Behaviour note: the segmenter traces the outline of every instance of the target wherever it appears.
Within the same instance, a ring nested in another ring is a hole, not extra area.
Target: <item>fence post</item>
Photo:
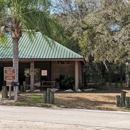
[[[109,87],[111,87],[112,80],[111,79],[111,65],[109,65]]]
[[[24,86],[22,85],[20,85],[20,92],[24,92]]]
[[[43,99],[44,103],[47,103],[47,92],[45,90],[43,93]]]
[[[126,97],[125,102],[125,107],[128,108],[130,107],[130,97]]]
[[[118,83],[117,79],[118,73],[116,70],[114,74],[115,78],[115,87],[118,87]]]
[[[54,92],[51,92],[50,90],[50,103],[53,104],[54,102]]]
[[[47,88],[47,103],[50,103],[50,88]]]
[[[129,69],[129,62],[126,66],[126,87],[130,87],[130,82]]]
[[[119,107],[120,107],[120,99],[121,101],[120,95],[116,95],[116,106]]]
[[[126,93],[127,92],[123,91],[121,93],[121,107],[125,107],[125,105]]]
[[[120,87],[123,87],[122,75],[122,71],[123,67],[121,64],[120,69]]]
[[[26,90],[26,81],[23,81],[24,93]]]
[[[2,86],[2,98],[7,98],[8,96],[8,94],[6,86]]]

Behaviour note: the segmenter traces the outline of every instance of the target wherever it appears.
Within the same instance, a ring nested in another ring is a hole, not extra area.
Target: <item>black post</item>
[[[123,77],[122,72],[123,66],[121,64],[120,69],[120,87],[123,87]]]
[[[112,80],[111,75],[111,65],[109,65],[109,87],[111,87]]]

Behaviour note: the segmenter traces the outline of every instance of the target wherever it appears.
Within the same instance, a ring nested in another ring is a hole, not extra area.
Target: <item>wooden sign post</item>
[[[9,86],[9,99],[11,99],[11,85],[12,81],[10,80],[11,81],[7,80],[6,82],[6,86]]]
[[[4,79],[6,82],[6,86],[9,86],[9,99],[11,99],[11,82],[14,81],[16,76],[15,75],[15,68],[13,67],[4,67]],[[17,98],[17,94],[15,94],[15,98]],[[16,89],[14,90],[16,91]],[[14,92],[16,93],[18,92]]]

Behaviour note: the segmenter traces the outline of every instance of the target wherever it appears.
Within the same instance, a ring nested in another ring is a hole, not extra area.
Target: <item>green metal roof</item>
[[[19,58],[22,59],[58,59],[70,58],[79,59],[84,59],[83,56],[80,55],[76,53],[62,45],[54,41],[49,44],[48,43],[45,38],[44,38],[40,32],[36,32],[36,36],[34,38],[33,36],[32,42],[29,38],[26,33],[23,33],[22,36],[19,41]],[[12,46],[12,39],[10,34],[7,34],[8,39],[7,46],[8,47],[2,47],[4,46],[0,45],[0,59],[9,59],[13,57]]]

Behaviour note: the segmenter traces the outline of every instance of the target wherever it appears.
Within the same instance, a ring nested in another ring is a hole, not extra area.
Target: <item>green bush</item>
[[[64,76],[64,77],[61,81],[61,85],[66,86],[74,86],[75,82],[74,77],[75,76],[68,75]]]

